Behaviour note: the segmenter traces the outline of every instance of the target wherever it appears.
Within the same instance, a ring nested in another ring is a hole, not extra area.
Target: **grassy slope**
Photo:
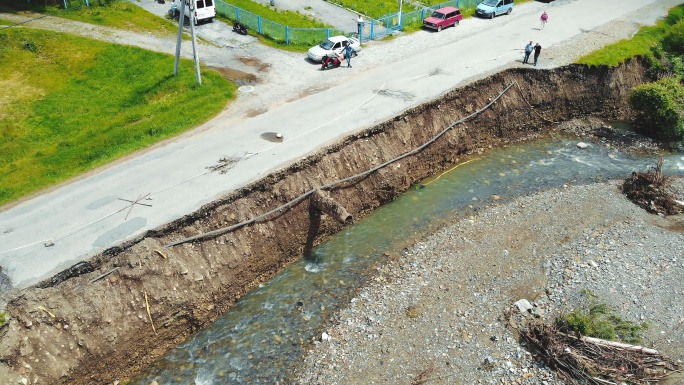
[[[625,60],[637,56],[648,56],[652,54],[652,49],[657,46],[668,31],[677,21],[684,18],[684,5],[680,5],[671,9],[666,20],[658,21],[655,26],[642,27],[633,38],[615,43],[593,52],[578,59],[578,64],[616,66]]]
[[[169,20],[157,17],[151,17],[150,13],[135,4],[123,1],[121,2],[115,2],[108,6],[81,7],[70,10],[66,10],[53,6],[46,7],[38,2],[34,2],[32,7],[27,8],[25,2],[14,4],[9,9],[9,5],[0,6],[0,11],[7,12],[15,12],[24,9],[48,15],[99,25],[123,29],[134,32],[146,32],[164,36],[177,33],[177,24]]]
[[[8,70],[0,72],[0,203],[1,205],[87,171],[193,127],[217,114],[234,95],[235,87],[213,71],[202,71],[202,87],[196,86],[192,61],[183,60],[177,78],[172,75],[174,57],[133,47],[114,45],[64,34],[10,28],[0,31],[0,66]],[[181,105],[185,107],[182,115],[177,114]]]

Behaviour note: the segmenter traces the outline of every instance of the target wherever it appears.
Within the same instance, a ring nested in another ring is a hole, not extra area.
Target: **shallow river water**
[[[469,159],[410,189],[395,200],[344,230],[268,282],[242,298],[223,316],[133,379],[130,384],[147,385],[155,379],[159,385],[179,384],[266,384],[283,383],[290,368],[296,365],[308,346],[320,338],[321,325],[335,312],[351,300],[355,287],[360,286],[385,253],[396,253],[446,220],[465,215],[491,202],[495,194],[503,200],[565,184],[582,184],[609,179],[626,177],[633,171],[644,171],[656,164],[658,156],[637,157],[629,156],[597,142],[589,142],[589,148],[579,150],[576,139],[554,138],[497,149]],[[684,153],[665,154],[664,174],[684,177]]]

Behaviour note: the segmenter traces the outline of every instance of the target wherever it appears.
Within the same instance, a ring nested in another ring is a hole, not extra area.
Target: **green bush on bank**
[[[668,77],[655,82],[641,85],[632,89],[629,100],[631,107],[638,112],[637,124],[646,135],[665,140],[678,140],[684,137],[684,88],[679,77]]]
[[[638,115],[637,125],[644,134],[661,140],[674,141],[684,139],[684,90],[681,83],[684,76],[684,5],[680,5],[669,10],[668,15],[665,19],[650,27],[642,27],[632,39],[621,41],[578,59],[579,64],[616,66],[630,58],[640,56],[648,63],[650,76],[661,79],[656,82],[639,86],[633,89],[630,95],[630,104]]]
[[[684,20],[679,20],[678,22],[670,27],[668,31],[665,35],[662,40],[663,46],[666,50],[674,54],[680,55],[684,54]]]

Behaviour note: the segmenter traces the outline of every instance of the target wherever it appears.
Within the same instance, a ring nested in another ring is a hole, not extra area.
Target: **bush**
[[[653,83],[644,84],[633,88],[629,99],[630,105],[638,112],[637,124],[645,135],[664,140],[678,140],[684,138],[684,116],[682,112],[682,106],[684,106],[684,88],[678,78],[668,77]]]
[[[662,43],[665,49],[670,52],[680,54],[684,54],[684,20],[680,20],[674,25],[670,28],[663,38]]]
[[[628,343],[637,343],[640,339],[640,332],[648,327],[647,323],[638,324],[625,320],[604,304],[592,303],[587,310],[582,310],[576,309],[572,312],[564,316],[560,317],[556,320],[556,326],[562,331],[566,333],[579,333],[583,336],[587,336],[614,341],[616,340]]]
[[[7,317],[6,313],[2,312],[0,312],[0,327],[4,326],[5,325],[7,321]]]
[[[680,20],[684,19],[684,8],[680,5],[669,10],[668,15],[665,19],[665,23],[669,25],[673,25],[677,24]]]

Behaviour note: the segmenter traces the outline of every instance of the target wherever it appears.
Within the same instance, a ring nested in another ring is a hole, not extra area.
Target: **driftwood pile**
[[[653,214],[674,215],[684,211],[684,205],[676,200],[672,193],[669,190],[671,179],[662,173],[663,158],[660,158],[656,167],[645,172],[633,172],[631,176],[625,180],[622,186],[622,190],[626,197],[636,204]]]
[[[667,357],[652,349],[594,338],[563,333],[554,326],[535,321],[520,333],[522,340],[526,342],[530,350],[538,355],[546,362],[549,367],[553,368],[566,383],[572,385],[618,385],[623,383],[632,384],[654,384],[665,378],[668,374],[678,371],[677,364]]]

